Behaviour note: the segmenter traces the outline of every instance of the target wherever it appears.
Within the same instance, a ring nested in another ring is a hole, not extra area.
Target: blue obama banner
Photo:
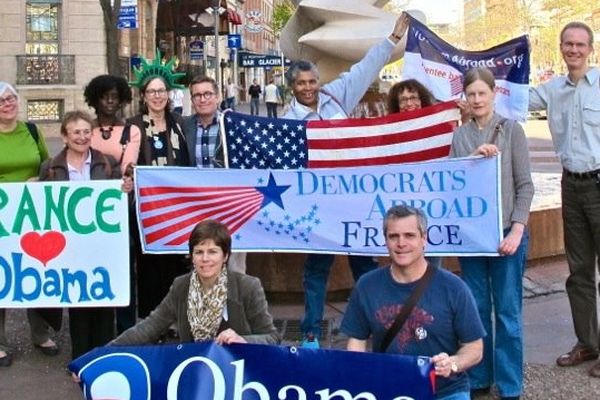
[[[434,372],[429,358],[373,353],[362,353],[334,350],[324,350],[249,344],[239,344],[220,346],[211,341],[187,344],[133,347],[109,346],[98,348],[73,361],[68,367],[80,377],[84,399],[100,399],[165,400],[186,399],[219,400],[242,399],[246,400],[297,399],[361,399],[372,400],[383,399],[422,400],[433,399]]]

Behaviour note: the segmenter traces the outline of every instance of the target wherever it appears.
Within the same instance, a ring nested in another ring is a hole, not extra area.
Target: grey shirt
[[[574,83],[566,76],[559,76],[535,88],[530,88],[529,110],[546,110],[548,115],[548,121],[556,153],[565,169],[574,172],[585,172],[600,169],[600,68],[591,68],[582,79]]]
[[[530,208],[534,192],[534,186],[531,178],[529,157],[527,141],[523,129],[516,121],[506,119],[495,113],[488,125],[481,130],[473,120],[462,125],[454,132],[450,157],[462,157],[471,155],[480,146],[489,142],[498,124],[500,129],[495,143],[500,152],[501,162],[502,207],[503,217],[503,228],[510,228],[513,222],[518,222],[526,225],[528,220]]]

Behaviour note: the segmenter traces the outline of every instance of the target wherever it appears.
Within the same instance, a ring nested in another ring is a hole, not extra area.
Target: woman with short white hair
[[[38,128],[33,124],[23,122],[18,120],[19,106],[19,97],[14,87],[6,82],[0,80],[0,183],[23,182],[37,178],[41,163],[49,157],[48,149],[43,136]],[[45,355],[54,356],[58,354],[59,350],[57,344],[52,340],[49,321],[55,329],[59,329],[62,321],[62,309],[27,309],[27,315],[30,326],[32,343]],[[12,363],[12,355],[7,341],[5,328],[6,316],[6,309],[0,308],[0,367],[9,367]]]

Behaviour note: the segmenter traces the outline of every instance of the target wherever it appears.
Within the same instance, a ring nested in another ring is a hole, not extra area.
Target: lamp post
[[[214,19],[213,21],[214,25],[214,30],[215,52],[215,60],[214,64],[215,72],[215,80],[217,84],[217,87],[221,87],[220,77],[219,76],[218,69],[219,51],[219,15],[226,11],[224,8],[220,7],[220,0],[212,0],[212,6],[206,9],[206,12],[213,15]]]

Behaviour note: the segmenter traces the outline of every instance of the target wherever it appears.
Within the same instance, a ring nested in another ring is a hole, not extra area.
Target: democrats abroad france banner
[[[475,67],[488,67],[495,76],[495,90],[496,94],[495,103],[497,112],[504,117],[521,121],[525,121],[527,117],[529,96],[529,84],[530,62],[528,37],[524,35],[513,39],[486,50],[478,51],[466,51],[454,47],[440,38],[423,24],[411,17],[410,21],[404,58],[403,79],[416,79],[427,87],[433,94],[436,99],[443,101],[460,98],[463,91],[463,76],[466,71]]]
[[[375,353],[364,353],[335,350],[323,350],[251,344],[218,345],[213,342],[198,342],[189,344],[131,347],[109,346],[98,348],[73,361],[68,368],[80,377],[84,399],[172,400],[178,399],[227,400],[339,399],[402,400],[426,400],[435,398],[433,391],[435,375],[429,358]]]
[[[500,197],[499,158],[468,158],[370,167],[285,170],[241,170],[162,167],[138,167],[135,171],[138,219],[144,251],[150,253],[188,253],[187,241],[192,228],[203,219],[215,219],[227,225],[233,239],[233,247],[236,251],[257,252],[302,252],[367,255],[387,255],[382,228],[384,214],[393,205],[404,204],[423,209],[429,220],[427,255],[443,256],[496,255],[502,233]]]
[[[0,308],[123,306],[129,304],[129,247],[127,195],[120,190],[121,180],[108,180],[104,181],[7,183],[0,185]]]

